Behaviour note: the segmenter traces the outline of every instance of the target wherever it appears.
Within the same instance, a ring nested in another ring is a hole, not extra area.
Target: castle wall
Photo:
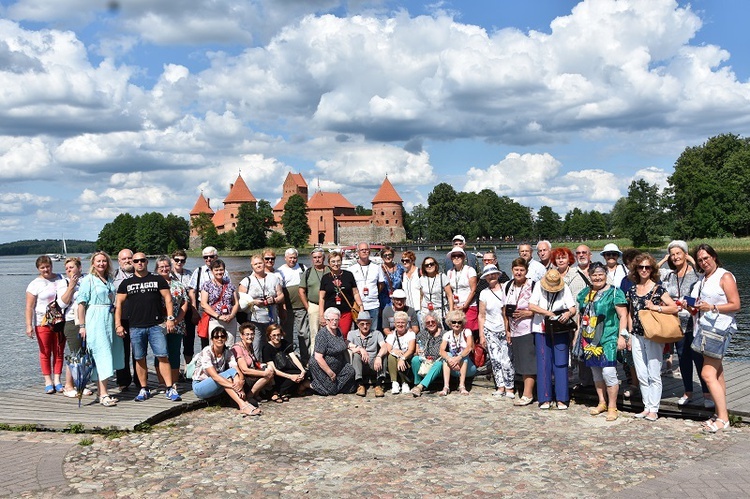
[[[406,240],[406,234],[403,226],[382,226],[382,227],[371,225],[358,227],[346,226],[340,226],[338,229],[338,244],[344,246],[356,244],[363,241],[375,243],[397,243]]]

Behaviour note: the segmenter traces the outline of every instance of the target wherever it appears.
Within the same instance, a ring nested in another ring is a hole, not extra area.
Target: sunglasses
[[[211,338],[215,339],[226,340],[228,336],[226,335],[215,335]]]
[[[383,258],[392,258],[394,254],[388,253],[382,255]]]
[[[264,260],[267,261],[274,261],[277,259],[274,257],[264,257]]]
[[[176,257],[172,260],[176,263],[184,263],[186,262],[186,258]]]
[[[449,322],[453,325],[461,325],[464,323],[461,321],[451,321]]]
[[[462,258],[460,259],[464,258],[464,256],[460,254],[453,254],[452,256],[451,254],[451,259]]]
[[[404,263],[410,263],[413,261],[410,259],[401,259],[401,262]]]
[[[614,252],[608,252],[602,254],[604,258],[609,258],[611,257],[616,258],[619,256],[618,253]]]
[[[428,325],[435,325],[438,323],[434,321],[427,321],[423,324],[430,326]]]
[[[207,256],[203,256],[204,261],[205,260],[210,259],[214,259],[218,257],[215,255],[205,255]]]
[[[652,268],[652,266],[648,265],[638,265],[637,268],[639,270],[651,270]]]
[[[424,264],[426,268],[427,267],[431,267],[436,266],[436,263],[434,262],[428,262]]]
[[[145,258],[141,258],[137,259],[132,259],[133,263],[146,263],[148,260]]]
[[[585,255],[589,253],[586,251],[576,251],[575,254],[578,255]]]

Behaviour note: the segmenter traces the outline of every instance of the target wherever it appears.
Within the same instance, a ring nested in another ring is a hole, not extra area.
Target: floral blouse
[[[632,319],[632,333],[643,337],[645,333],[641,323],[638,312],[642,310],[646,309],[646,305],[651,299],[653,296],[653,303],[658,306],[663,304],[661,297],[667,290],[660,284],[656,284],[645,296],[638,296],[636,293],[636,285],[632,286],[627,292],[627,299],[629,304],[630,312]]]

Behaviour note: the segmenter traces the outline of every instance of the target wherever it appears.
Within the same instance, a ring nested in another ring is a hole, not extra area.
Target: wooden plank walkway
[[[65,398],[62,394],[46,395],[41,389],[13,389],[0,392],[0,423],[11,425],[34,425],[38,430],[66,431],[71,425],[83,425],[85,431],[112,430],[132,431],[139,425],[146,423],[152,425],[184,412],[206,406],[206,402],[197,398],[192,391],[190,383],[179,383],[178,388],[182,398],[182,402],[173,402],[166,399],[163,393],[152,392],[153,397],[145,402],[137,402],[133,400],[138,391],[132,386],[121,394],[110,386],[110,394],[120,399],[116,407],[103,407],[97,401],[96,395],[83,397],[80,409],[76,398]],[[157,386],[155,374],[149,372],[149,387]]]
[[[14,389],[0,392],[0,423],[11,425],[32,425],[41,430],[63,431],[76,424],[83,425],[85,431],[95,431],[108,429],[130,431],[144,423],[152,425],[185,412],[207,406],[206,402],[198,399],[192,391],[190,383],[179,383],[179,389],[183,402],[170,402],[161,392],[145,402],[133,402],[137,391],[132,387],[121,394],[115,393],[116,389],[110,392],[121,400],[116,407],[104,407],[97,403],[95,396],[85,397],[79,409],[77,399],[66,398],[60,394],[50,395],[44,394],[41,389]],[[714,411],[704,409],[698,378],[693,379],[697,390],[691,403],[684,406],[677,406],[677,400],[683,394],[682,380],[677,376],[663,376],[663,393],[660,414],[667,416],[678,416],[699,419],[709,418]],[[750,420],[750,361],[726,361],[724,364],[728,390],[728,404],[730,413]],[[621,407],[624,411],[640,412],[642,408],[640,397],[636,394],[631,401],[620,399]],[[474,384],[479,387],[492,388],[492,382],[478,375]],[[149,372],[149,386],[156,386],[156,374]],[[578,401],[596,398],[589,393],[576,397]],[[622,381],[625,375],[619,368]],[[571,385],[577,381],[571,378]],[[320,403],[326,403],[322,397]]]

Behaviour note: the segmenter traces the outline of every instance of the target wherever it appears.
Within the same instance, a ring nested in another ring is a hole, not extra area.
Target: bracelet
[[[84,324],[80,324],[79,323],[78,328],[81,329],[85,328],[86,325]]]
[[[713,305],[713,307],[712,311],[715,313],[719,314],[719,311],[717,305]]]

